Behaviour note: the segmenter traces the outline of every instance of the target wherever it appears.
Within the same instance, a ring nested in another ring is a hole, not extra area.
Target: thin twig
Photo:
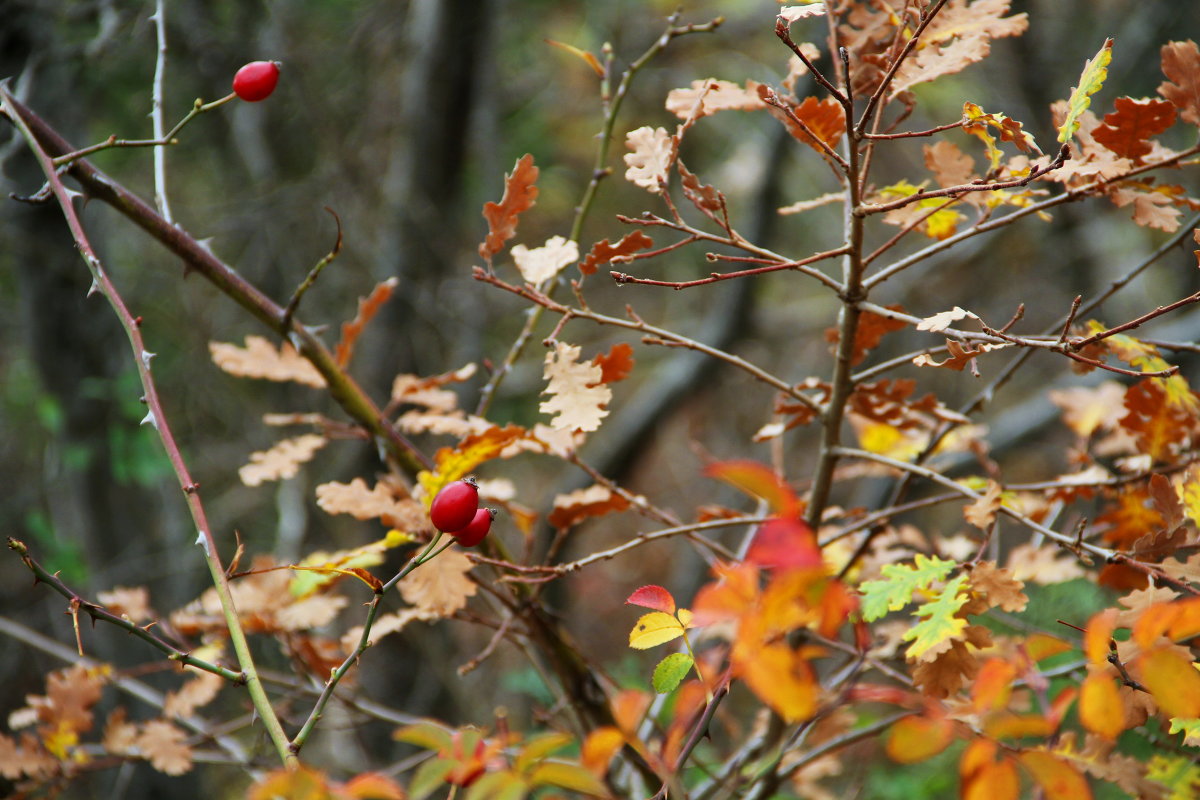
[[[765,266],[726,273],[711,273],[708,278],[685,281],[662,281],[636,277],[615,270],[609,273],[617,284],[635,284],[659,286],[672,288],[677,290],[715,283],[726,280],[755,276],[781,271],[798,271],[815,278],[835,289],[840,287],[823,273],[811,268],[805,268],[808,264],[842,255],[847,251],[844,246],[799,260],[782,263],[775,263]]]

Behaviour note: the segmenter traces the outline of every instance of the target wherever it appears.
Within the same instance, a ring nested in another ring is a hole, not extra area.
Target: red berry
[[[461,530],[471,523],[478,507],[478,489],[474,479],[470,477],[448,484],[442,488],[432,502],[430,509],[430,517],[435,527],[442,532],[451,532]]]
[[[241,100],[252,102],[260,101],[268,97],[274,90],[277,84],[280,72],[278,63],[271,61],[256,61],[247,64],[239,69],[233,78],[233,90]]]
[[[479,544],[488,534],[492,521],[496,514],[495,510],[488,508],[482,508],[477,510],[471,522],[461,530],[450,532],[462,547],[473,547]]]

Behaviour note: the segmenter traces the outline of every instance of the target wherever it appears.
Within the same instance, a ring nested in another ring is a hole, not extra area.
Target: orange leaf
[[[1020,783],[1014,762],[1007,757],[995,762],[985,764],[973,773],[969,782],[964,781],[961,797],[965,800],[1015,800],[1019,797]]]
[[[1175,123],[1176,113],[1174,106],[1167,101],[1153,99],[1137,100],[1127,97],[1119,97],[1114,102],[1115,111],[1105,115],[1103,124],[1093,130],[1092,135],[1095,140],[1117,155],[1128,158],[1137,163],[1153,149],[1148,140],[1171,127]]]
[[[807,719],[815,713],[819,697],[819,688],[810,666],[802,657],[785,644],[762,645],[746,642],[734,647],[735,671],[759,698],[787,722],[796,722]]]
[[[1200,126],[1200,49],[1194,41],[1173,41],[1163,46],[1161,51],[1162,71],[1168,79],[1159,86],[1158,93],[1178,108],[1182,119],[1194,125]]]
[[[436,472],[421,471],[418,476],[419,482],[425,490],[425,503],[429,504],[443,486],[467,475],[482,463],[497,458],[503,450],[517,440],[525,436],[525,430],[519,426],[511,424],[502,428],[494,426],[478,434],[471,435],[462,440],[455,448],[440,448],[434,455]]]
[[[625,744],[625,737],[620,730],[612,726],[603,726],[590,732],[582,744],[580,758],[581,763],[595,775],[599,777],[604,775],[614,755]]]
[[[775,568],[782,570],[799,569],[823,566],[823,558],[813,532],[804,521],[793,518],[773,518],[760,525],[745,556],[745,561],[765,569]]]
[[[584,61],[599,77],[603,78],[605,74],[604,69],[595,55],[572,45],[549,39],[544,39],[545,43],[560,49],[577,57]]]
[[[631,372],[635,363],[632,357],[632,347],[627,343],[616,343],[607,354],[597,354],[592,361],[601,367],[601,372],[600,382],[609,384],[625,379]]]
[[[991,658],[983,664],[972,686],[972,697],[974,710],[978,713],[1000,709],[1007,705],[1017,670],[1011,663],[999,658]]]
[[[1161,710],[1169,717],[1192,718],[1200,717],[1200,673],[1193,666],[1191,661],[1172,648],[1164,647],[1145,653],[1137,658],[1133,665],[1143,684],[1148,689]]]
[[[866,356],[868,352],[878,346],[883,337],[888,333],[904,329],[908,326],[904,321],[867,311],[861,313],[855,335],[854,344],[851,356],[851,366],[858,365]],[[832,327],[825,330],[825,339],[832,344],[837,344],[839,336],[837,327]],[[904,311],[903,306],[896,304],[886,306],[889,310]]]
[[[705,475],[725,482],[736,488],[765,500],[768,504],[772,513],[784,516],[795,516],[799,509],[799,501],[792,490],[772,469],[761,463],[747,460],[729,460],[708,465],[704,471]]]
[[[260,781],[251,787],[247,795],[247,800],[273,800],[278,797],[285,797],[291,800],[328,800],[331,788],[324,774],[313,768],[302,765],[293,770],[281,769],[270,772]]]
[[[390,778],[380,773],[368,772],[356,776],[341,786],[337,793],[342,797],[357,800],[404,800],[405,794],[402,788]]]
[[[1081,687],[1079,708],[1080,722],[1090,731],[1110,740],[1115,738],[1125,727],[1125,712],[1118,688],[1114,680],[1104,673],[1096,672],[1087,677]]]
[[[941,752],[953,741],[955,728],[953,721],[946,718],[932,718],[925,716],[909,716],[899,720],[889,729],[885,743],[885,750],[888,756],[898,763],[910,764],[926,760]]]
[[[399,280],[395,276],[376,285],[368,297],[359,299],[357,314],[353,320],[342,325],[341,338],[336,347],[335,355],[337,364],[341,367],[346,367],[352,356],[355,343],[365,327],[391,296]]]
[[[798,119],[815,136],[831,148],[835,147],[845,130],[845,111],[839,102],[833,98],[819,100],[814,96],[807,97],[803,102],[797,104],[782,96],[776,95],[777,102],[786,107],[791,113],[768,103],[766,107],[768,112],[784,123],[791,135],[798,140],[807,144],[819,153],[824,155],[825,151],[817,142],[797,121]],[[764,85],[756,85],[758,96],[765,101],[772,91]]]
[[[1030,773],[1033,779],[1043,791],[1047,800],[1091,800],[1092,796],[1091,788],[1087,781],[1075,768],[1065,761],[1047,752],[1032,750],[1021,753],[1018,757],[1020,762]]]
[[[653,246],[653,239],[641,231],[635,231],[621,238],[615,245],[610,244],[608,238],[594,244],[591,250],[579,265],[580,272],[585,275],[595,274],[600,265],[611,263],[618,260],[622,262],[628,261],[630,256],[635,253]]]
[[[1169,631],[1170,638],[1177,641],[1194,637],[1200,633],[1200,598],[1191,598],[1186,600],[1182,600],[1174,604],[1178,612],[1171,624]]]
[[[645,585],[634,591],[624,603],[652,609],[669,614],[674,614],[676,607],[675,601],[671,593],[661,586],[653,585]]]
[[[1115,629],[1118,612],[1117,608],[1109,608],[1094,615],[1088,623],[1084,637],[1084,652],[1089,661],[1094,664],[1105,664],[1109,653],[1112,634]]]
[[[612,703],[613,718],[620,730],[628,736],[636,736],[636,729],[640,724],[651,701],[651,695],[645,692],[637,690],[625,690],[620,692],[613,698]]]
[[[484,205],[483,214],[488,223],[489,231],[484,241],[479,247],[479,253],[484,259],[489,260],[503,249],[505,242],[515,236],[519,214],[531,208],[536,202],[538,190],[535,184],[538,177],[538,169],[534,164],[532,155],[526,154],[517,161],[512,172],[505,177],[505,189],[500,203],[488,202]]]
[[[719,580],[701,587],[693,602],[694,623],[699,626],[735,619],[748,611],[757,601],[759,594],[759,571],[753,564],[732,565],[718,564],[713,569]]]

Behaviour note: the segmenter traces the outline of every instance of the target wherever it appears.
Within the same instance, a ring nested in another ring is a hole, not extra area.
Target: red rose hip
[[[432,502],[430,509],[430,517],[435,527],[442,532],[452,532],[461,530],[471,523],[478,507],[478,491],[476,481],[469,477],[449,484],[442,488]]]
[[[235,94],[244,101],[255,102],[265,99],[273,92],[278,82],[280,72],[278,62],[268,61],[256,61],[247,64],[239,69],[234,77],[232,87]]]
[[[490,508],[479,508],[470,523],[461,530],[450,532],[462,547],[473,547],[482,542],[489,532],[492,521],[496,515],[496,511]]]

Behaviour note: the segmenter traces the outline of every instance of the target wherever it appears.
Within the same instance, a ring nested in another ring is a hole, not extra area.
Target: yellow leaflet
[[[630,634],[629,641],[630,647],[636,649],[647,649],[675,639],[683,635],[685,630],[684,624],[674,616],[663,612],[653,612],[642,616],[637,622]],[[687,609],[680,609],[681,614]],[[687,616],[690,620],[690,611]]]
[[[1062,143],[1068,142],[1079,128],[1079,117],[1090,107],[1090,96],[1100,90],[1107,77],[1107,68],[1111,60],[1111,49],[1114,41],[1109,37],[1095,57],[1085,64],[1078,86],[1074,88],[1068,100],[1068,111],[1063,123],[1059,129],[1058,141]]]

